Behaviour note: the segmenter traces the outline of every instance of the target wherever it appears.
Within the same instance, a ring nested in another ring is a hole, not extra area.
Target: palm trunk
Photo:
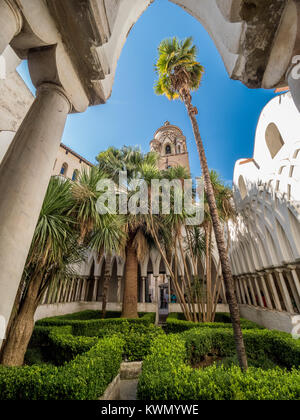
[[[248,366],[246,352],[241,328],[239,307],[237,301],[234,291],[234,286],[231,269],[228,256],[226,250],[226,246],[219,217],[215,198],[206,157],[203,143],[200,135],[199,128],[196,117],[197,110],[191,105],[191,95],[186,92],[182,92],[182,98],[185,104],[191,121],[196,142],[201,164],[205,185],[205,189],[210,210],[217,246],[219,254],[226,291],[231,317],[238,359],[241,369],[247,370]]]
[[[125,284],[123,302],[122,314],[122,318],[138,318],[137,304],[138,282],[138,263],[137,259],[136,250],[133,243],[133,238],[128,243],[126,249],[125,279]]]
[[[111,255],[109,252],[106,257],[105,266],[104,282],[103,287],[102,309],[102,318],[104,319],[106,316],[106,312],[108,297],[109,286],[111,278],[111,259],[112,261]]]
[[[1,355],[1,364],[8,366],[22,366],[24,362],[24,358],[34,329],[34,315],[39,302],[39,292],[43,276],[41,273],[38,277],[31,281],[26,294],[17,314],[13,321]]]

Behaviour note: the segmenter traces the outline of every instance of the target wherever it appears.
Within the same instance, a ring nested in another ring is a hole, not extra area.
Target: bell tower
[[[154,138],[150,143],[150,150],[156,152],[160,155],[159,168],[161,170],[167,169],[171,167],[181,166],[186,168],[190,172],[189,158],[186,143],[186,138],[179,127],[172,125],[167,121],[164,125],[157,130],[154,136]]]

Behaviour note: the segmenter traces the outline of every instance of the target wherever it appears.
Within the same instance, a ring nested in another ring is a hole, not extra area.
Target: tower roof
[[[165,131],[176,131],[181,135],[183,135],[183,133],[181,129],[177,126],[176,125],[172,125],[169,121],[166,121],[163,126],[162,126],[155,132],[154,137],[155,139],[157,135]]]

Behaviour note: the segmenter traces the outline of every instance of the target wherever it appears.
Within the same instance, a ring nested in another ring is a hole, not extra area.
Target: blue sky
[[[273,91],[259,90],[250,90],[237,81],[230,80],[218,51],[208,34],[198,21],[177,6],[165,0],[156,0],[141,17],[130,33],[119,61],[112,95],[107,104],[89,108],[84,114],[69,115],[62,142],[94,163],[96,154],[110,146],[121,147],[125,145],[139,145],[143,151],[147,152],[155,131],[167,120],[181,128],[187,138],[192,174],[197,177],[201,172],[199,160],[190,123],[183,104],[179,101],[171,102],[165,98],[155,96],[153,89],[155,79],[154,66],[157,55],[157,47],[162,39],[173,36],[181,38],[192,36],[199,49],[199,61],[206,67],[201,89],[193,95],[193,102],[199,109],[198,120],[202,137],[205,145],[209,166],[219,172],[225,181],[231,182],[236,159],[252,157],[256,125],[262,108],[275,95]],[[18,69],[25,81],[29,84],[27,65],[24,61]]]

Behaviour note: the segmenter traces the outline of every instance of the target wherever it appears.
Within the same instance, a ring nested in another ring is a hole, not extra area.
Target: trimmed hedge
[[[2,400],[96,400],[104,393],[108,385],[118,373],[122,361],[122,357],[124,342],[120,337],[114,336],[101,339],[87,352],[78,356],[73,360],[62,367],[48,366],[47,365],[16,368],[9,368],[0,366],[0,394]],[[63,339],[61,335],[59,339],[68,341],[67,335]],[[71,343],[67,344],[72,347]]]
[[[300,340],[295,340],[289,334],[277,331],[263,330],[244,330],[243,335],[249,363],[256,367],[260,367],[270,360],[275,364],[287,369],[300,368]],[[200,362],[205,355],[209,353],[214,353],[221,357],[234,357],[236,353],[233,331],[221,329],[192,329],[180,335],[185,342],[188,360],[193,364]]]
[[[266,370],[253,368],[244,373],[236,366],[226,367],[214,365],[205,369],[194,369],[186,364],[188,357],[188,353],[196,343],[200,345],[199,338],[202,334],[202,349],[197,350],[198,357],[208,351],[212,343],[203,343],[206,334],[218,336],[218,330],[207,330],[192,330],[197,337],[193,340],[189,337],[170,335],[156,339],[151,349],[151,354],[144,360],[142,373],[138,387],[138,398],[144,400],[300,400],[300,370],[294,368],[290,371],[278,368]],[[291,344],[284,335],[279,341],[288,349]],[[256,331],[246,331],[250,341],[255,334],[265,333]],[[275,333],[273,344],[275,346],[279,337]],[[292,344],[292,352],[299,350],[299,342],[294,349]],[[263,335],[265,342],[272,341],[271,338]],[[220,335],[216,341],[221,346]],[[224,333],[228,340],[229,332]],[[192,331],[188,331],[191,336]],[[186,341],[188,344],[186,349]]]
[[[113,318],[99,319],[95,318],[99,315],[99,311],[87,311],[60,317],[48,318],[38,321],[36,325],[39,326],[72,326],[72,334],[76,336],[84,336],[88,337],[103,336],[114,331],[114,333],[122,332],[125,327],[129,324],[138,328],[138,326],[148,326],[155,322],[155,313],[140,314],[140,318],[136,319]],[[94,312],[94,318],[91,318]]]
[[[216,322],[212,323],[195,323],[191,321],[187,321],[183,320],[183,314],[177,313],[173,313],[168,316],[166,324],[164,328],[167,334],[174,333],[179,333],[184,332],[191,329],[198,328],[202,328],[221,329],[219,328],[228,329],[232,329],[230,314],[222,313],[216,314]],[[241,325],[242,329],[264,329],[264,328],[253,322],[243,318],[241,318]]]

